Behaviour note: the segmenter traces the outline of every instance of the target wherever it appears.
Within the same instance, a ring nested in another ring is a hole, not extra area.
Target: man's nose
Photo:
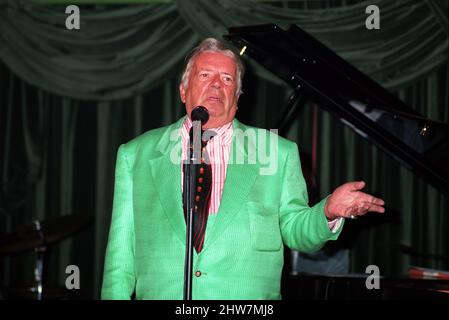
[[[222,85],[220,76],[219,75],[215,75],[217,76],[214,76],[211,82],[211,86],[215,88],[221,88]]]

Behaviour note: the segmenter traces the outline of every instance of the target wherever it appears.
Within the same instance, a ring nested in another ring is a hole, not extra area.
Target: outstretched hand
[[[381,213],[385,212],[384,206],[384,201],[369,194],[359,191],[365,187],[365,181],[355,181],[353,182],[349,182],[337,187],[328,199],[325,205],[324,212],[328,220],[332,220],[341,217],[354,219],[358,216],[364,215],[368,212],[376,212]]]

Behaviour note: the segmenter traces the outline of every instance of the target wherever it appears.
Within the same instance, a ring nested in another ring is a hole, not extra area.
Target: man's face
[[[187,113],[190,117],[191,111],[198,106],[203,106],[209,111],[209,120],[203,128],[206,129],[219,127],[233,120],[237,109],[237,98],[235,94],[237,85],[236,72],[236,65],[233,59],[226,55],[215,52],[204,52],[197,56],[194,62],[189,76],[187,90],[181,83],[180,88],[180,94],[182,102],[185,103]]]

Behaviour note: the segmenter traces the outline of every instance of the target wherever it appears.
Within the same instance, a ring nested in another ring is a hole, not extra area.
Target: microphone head
[[[201,121],[201,125],[205,125],[209,119],[209,115],[208,111],[205,107],[201,106],[198,106],[194,108],[191,113],[191,120],[194,121]]]

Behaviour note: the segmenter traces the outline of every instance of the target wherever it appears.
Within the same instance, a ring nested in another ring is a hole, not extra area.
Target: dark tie
[[[194,233],[193,238],[193,244],[197,253],[200,253],[203,247],[204,242],[211,196],[212,178],[212,172],[210,162],[208,158],[206,149],[207,141],[201,141],[202,145],[201,152],[201,164],[198,165],[197,176],[196,174],[197,187],[195,191],[195,203],[194,210],[193,229]],[[184,205],[184,212],[186,216],[186,209]]]

